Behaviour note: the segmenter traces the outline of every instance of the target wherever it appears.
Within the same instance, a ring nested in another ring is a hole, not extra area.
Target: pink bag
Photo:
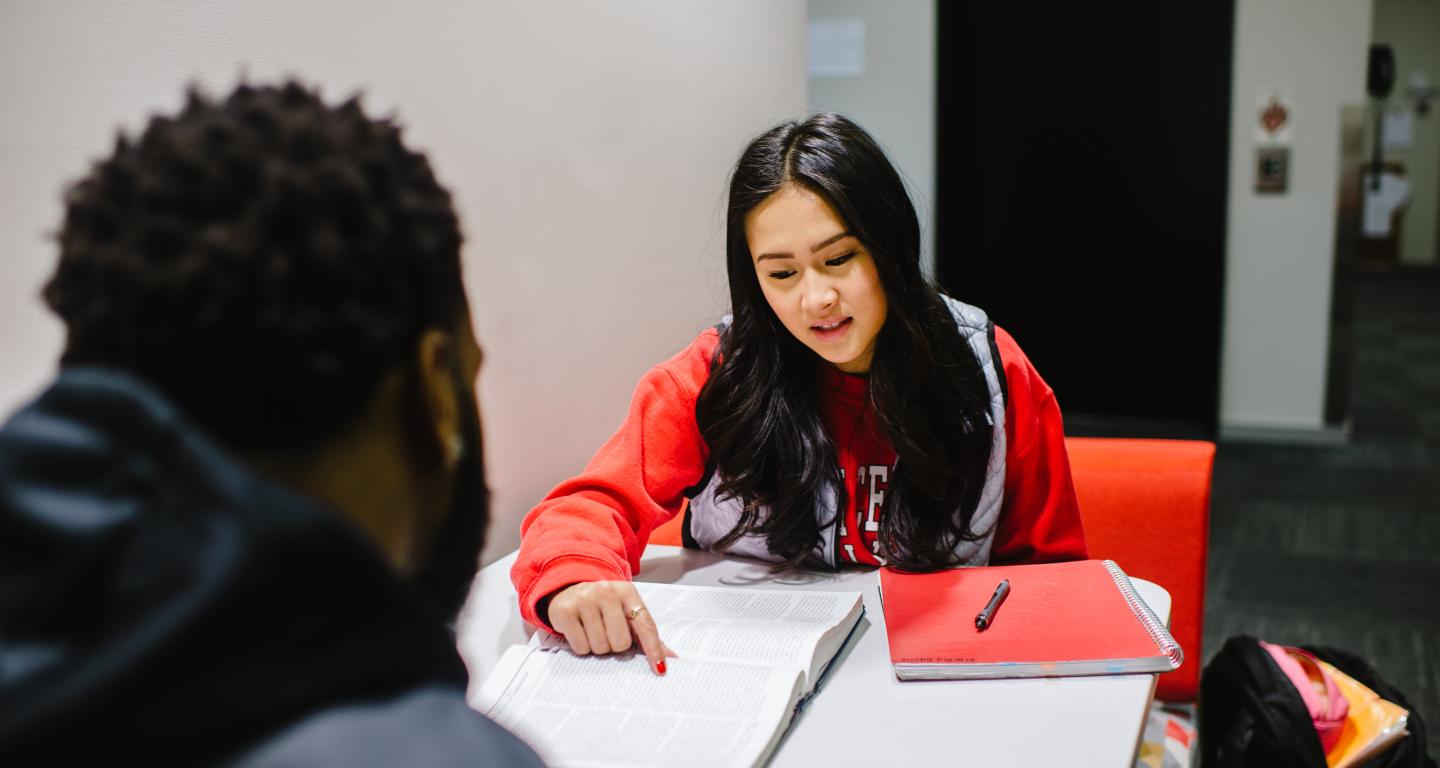
[[[1325,752],[1329,752],[1339,738],[1349,705],[1330,674],[1319,665],[1313,655],[1301,649],[1259,641],[1260,645],[1270,654],[1298,691],[1310,715]]]

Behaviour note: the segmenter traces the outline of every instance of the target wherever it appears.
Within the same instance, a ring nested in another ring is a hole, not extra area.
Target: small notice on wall
[[[1263,89],[1256,100],[1254,141],[1258,144],[1273,146],[1287,146],[1291,143],[1294,118],[1293,105],[1289,97],[1282,89]]]
[[[1256,149],[1256,173],[1255,188],[1256,192],[1273,194],[1286,192],[1288,187],[1289,155],[1289,147],[1268,146]]]
[[[1406,178],[1398,174],[1387,172],[1381,174],[1378,190],[1370,173],[1363,176],[1364,200],[1362,232],[1366,238],[1385,238],[1391,235],[1393,218],[1396,212],[1405,206],[1409,201],[1410,185]]]
[[[813,78],[842,78],[863,76],[865,69],[865,24],[862,18],[855,17],[815,18],[808,23],[808,46],[807,51],[809,76]]]
[[[1403,150],[1411,148],[1413,140],[1413,124],[1411,111],[1404,109],[1392,109],[1385,112],[1382,124],[1383,145],[1385,149],[1392,149]]]

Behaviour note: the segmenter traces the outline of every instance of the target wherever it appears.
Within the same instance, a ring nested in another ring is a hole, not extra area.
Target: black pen
[[[1000,582],[989,601],[975,618],[975,626],[978,631],[984,631],[993,621],[996,613],[1008,595],[1010,590],[1008,579]]]

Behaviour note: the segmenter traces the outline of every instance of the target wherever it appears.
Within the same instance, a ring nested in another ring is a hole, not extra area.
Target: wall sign
[[[1294,116],[1293,105],[1287,93],[1281,89],[1262,89],[1255,102],[1254,121],[1255,165],[1254,190],[1259,193],[1270,194],[1284,194],[1288,188],[1290,146],[1292,139]]]
[[[1289,147],[1261,147],[1256,150],[1255,192],[1274,194],[1286,192],[1288,185]]]
[[[1294,120],[1294,109],[1288,94],[1281,90],[1263,90],[1256,100],[1254,141],[1261,145],[1277,145],[1288,146],[1292,140],[1292,128]]]

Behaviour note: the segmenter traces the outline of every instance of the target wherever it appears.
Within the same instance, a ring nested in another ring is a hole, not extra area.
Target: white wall
[[[1432,101],[1428,114],[1422,118],[1414,111],[1415,103],[1408,93],[1412,71],[1424,72],[1431,86],[1440,86],[1440,3],[1433,0],[1375,0],[1373,42],[1391,44],[1396,58],[1396,85],[1386,103],[1388,109],[1401,109],[1412,115],[1413,141],[1409,148],[1385,149],[1385,161],[1398,161],[1404,165],[1411,185],[1411,198],[1402,218],[1399,259],[1404,264],[1433,265],[1440,261],[1440,186],[1440,101]]]
[[[1236,0],[1221,405],[1222,432],[1258,429],[1304,432],[1322,430],[1338,181],[1340,105],[1364,102],[1365,67],[1371,24],[1371,0]],[[1255,100],[1265,88],[1284,88],[1293,102],[1293,142],[1290,159],[1290,191],[1282,195],[1257,195],[1253,190]]]
[[[875,136],[904,177],[922,224],[922,264],[927,274],[934,274],[935,124],[936,0],[807,0],[810,18],[842,17],[859,18],[865,23],[865,71],[860,77],[810,79],[809,98],[812,111],[838,111],[856,120]]]
[[[196,79],[215,93],[228,90],[243,70],[255,82],[296,73],[337,99],[363,87],[372,113],[397,109],[411,142],[428,151],[443,181],[454,191],[467,236],[466,279],[487,361],[480,386],[496,515],[487,560],[516,546],[518,520],[554,483],[577,470],[623,418],[633,385],[645,369],[678,349],[726,309],[722,219],[726,174],[745,141],[771,124],[805,112],[804,7],[802,0],[656,0],[390,3],[373,0],[94,3],[11,0],[0,7],[0,345],[0,412],[7,413],[49,380],[63,337],[36,295],[56,256],[46,234],[59,226],[61,186],[109,150],[117,125],[134,131],[152,111],[176,109],[185,83]]]

